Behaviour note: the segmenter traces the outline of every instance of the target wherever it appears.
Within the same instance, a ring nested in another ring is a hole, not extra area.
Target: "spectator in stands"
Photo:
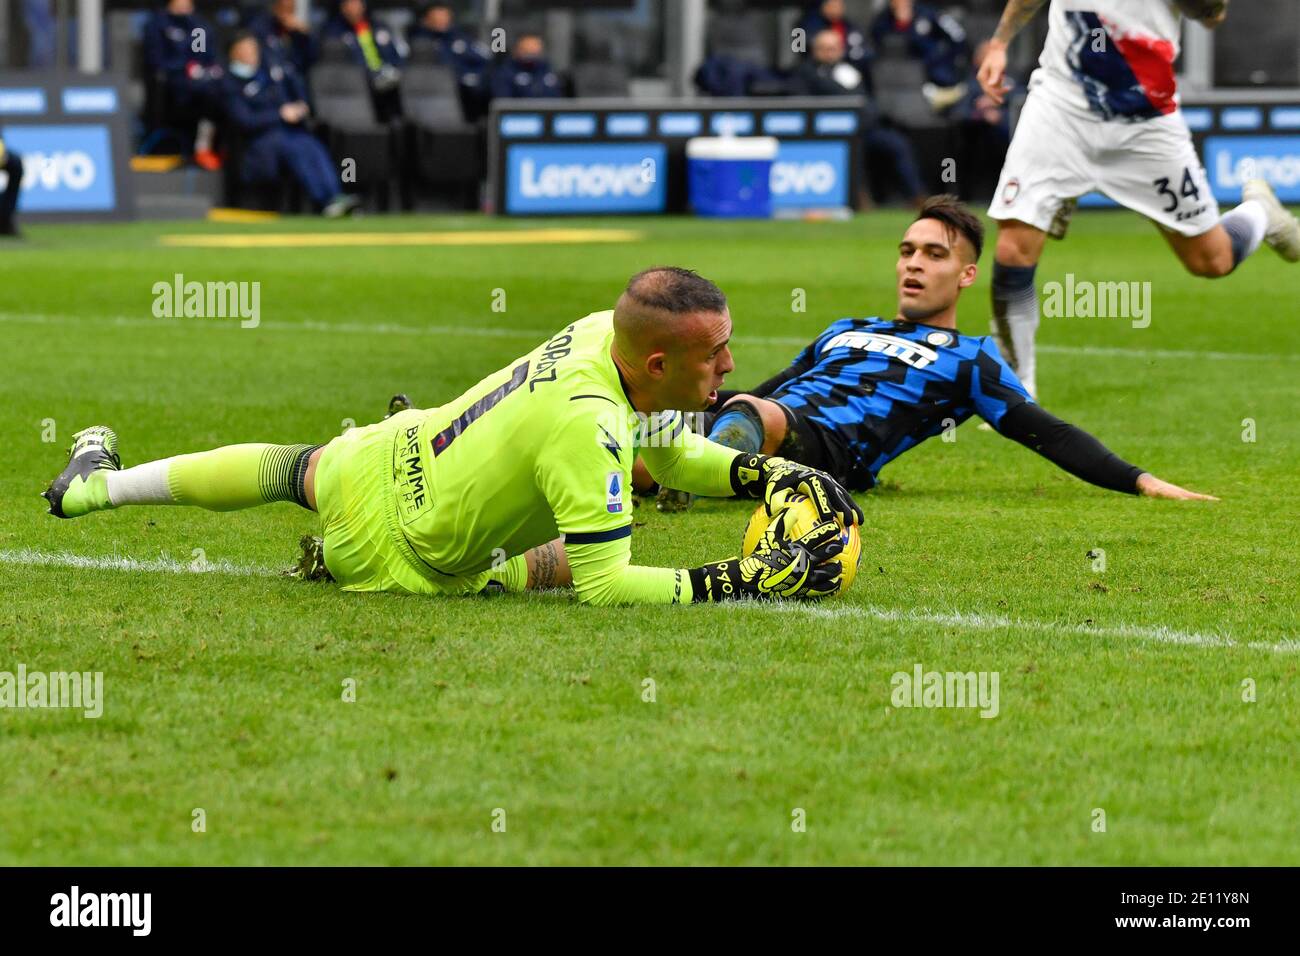
[[[453,12],[449,4],[438,2],[423,7],[407,37],[409,46],[423,41],[433,43],[440,61],[454,68],[461,90],[461,96],[467,118],[479,115],[485,110],[487,93],[486,88],[487,69],[491,58],[489,48],[455,26]]]
[[[53,69],[55,65],[57,40],[57,29],[52,0],[22,0],[22,13],[28,44],[27,66],[32,69]]]
[[[219,115],[220,86],[222,71],[212,47],[216,40],[216,34],[205,20],[195,15],[193,0],[168,0],[164,7],[153,12],[145,23],[143,38],[144,62],[150,82],[156,83],[163,100],[162,123],[180,130],[188,139],[192,130],[195,163],[210,171],[220,168],[220,161],[214,150],[215,120]]]
[[[804,31],[805,42],[811,44],[816,35],[826,30],[832,30],[840,36],[846,51],[846,59],[865,74],[870,62],[871,56],[866,33],[853,22],[846,18],[844,0],[824,0],[809,6],[797,26]]]
[[[803,63],[792,73],[788,89],[792,95],[815,96],[864,95],[867,103],[861,112],[862,140],[868,159],[880,157],[889,163],[909,201],[919,208],[926,196],[913,146],[903,133],[880,123],[871,95],[869,78],[845,58],[845,45],[838,32],[828,29],[816,34],[812,41],[812,59]]]
[[[14,217],[23,175],[23,165],[19,155],[7,149],[2,138],[0,138],[0,170],[6,174],[7,180],[5,190],[0,196],[0,236],[19,237],[19,232],[14,222]]]
[[[737,97],[749,95],[755,85],[764,82],[771,71],[725,55],[711,55],[705,59],[697,69],[693,79],[702,95],[717,97]]]
[[[247,23],[247,29],[257,36],[262,45],[265,58],[270,62],[277,62],[282,66],[291,66],[301,78],[305,78],[315,57],[314,46],[306,23],[297,16],[295,0],[271,0],[269,7],[253,15]]]
[[[336,11],[323,25],[320,37],[320,46],[332,41],[340,41],[348,50],[353,60],[367,71],[377,118],[383,123],[401,116],[400,89],[400,69],[404,56],[397,39],[389,30],[381,26],[372,26],[364,0],[339,0]]]
[[[519,36],[509,59],[499,64],[492,72],[489,86],[491,98],[558,98],[566,95],[562,82],[545,58],[543,38],[535,33],[526,33]]]
[[[230,43],[228,69],[223,83],[224,105],[228,120],[237,130],[243,144],[240,175],[247,182],[262,182],[283,179],[286,172],[299,182],[319,212],[331,219],[350,214],[359,202],[356,197],[343,194],[338,174],[325,146],[303,126],[310,113],[302,83],[296,71],[275,62],[262,63],[259,40],[251,31],[240,31]]]
[[[479,83],[490,60],[490,52],[486,46],[455,26],[453,11],[447,3],[432,3],[423,8],[408,35],[408,44],[423,39],[433,42],[444,62],[453,67],[459,77],[474,76]]]
[[[889,0],[888,6],[877,15],[871,26],[871,38],[878,54],[885,40],[892,35],[905,37],[908,55],[924,62],[928,82],[941,90],[954,90],[946,102],[938,101],[926,91],[936,109],[944,109],[965,93],[964,83],[969,67],[969,51],[966,34],[960,23],[950,15],[940,13],[930,6],[910,0]]]

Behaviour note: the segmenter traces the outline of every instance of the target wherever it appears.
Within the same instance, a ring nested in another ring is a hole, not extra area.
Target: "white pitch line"
[[[28,548],[17,550],[0,550],[0,563],[16,565],[58,567],[93,570],[109,570],[171,573],[176,574],[219,574],[241,576],[258,576],[274,574],[273,569],[254,566],[237,565],[226,561],[210,561],[199,559],[186,562],[164,557],[153,559],[138,559],[129,557],[80,555],[69,552],[45,552]]]
[[[1148,640],[1154,642],[1206,647],[1243,647],[1280,653],[1300,652],[1300,639],[1288,638],[1275,642],[1257,641],[1240,641],[1228,635],[1181,631],[1164,625],[1149,626],[1124,624],[1116,626],[1100,626],[1014,619],[963,611],[901,610],[868,606],[842,605],[781,604],[772,606],[772,610],[824,619],[867,619],[879,621],[946,626],[985,631],[1013,629],[1043,630],[1061,634]]]
[[[1227,635],[1180,631],[1169,627],[1132,625],[1104,626],[1021,620],[961,611],[904,610],[852,605],[765,604],[744,606],[748,610],[783,613],[833,620],[849,618],[982,630],[1027,629],[1093,637],[1115,637],[1203,647],[1243,647],[1280,653],[1300,652],[1300,640],[1286,639],[1272,643],[1259,641],[1241,642]],[[240,576],[271,576],[275,569],[217,561],[198,565],[165,557],[154,559],[85,556],[67,552],[45,552],[34,549],[0,550],[0,563],[30,566],[66,567],[79,569],[188,574],[222,574]]]
[[[391,323],[329,322],[307,320],[298,322],[262,321],[258,329],[270,332],[359,334],[364,335],[407,335],[425,337],[457,336],[512,339],[541,342],[554,333],[558,327],[547,328]],[[1048,354],[1113,357],[1146,360],[1156,359],[1230,361],[1300,361],[1300,353],[1255,353],[1208,350],[1136,349],[1106,346],[1069,346],[1038,344],[1038,351]],[[239,329],[239,318],[221,319],[161,319],[119,316],[86,317],[52,314],[0,313],[0,322],[24,322],[38,324],[95,324],[119,327],[144,327],[222,331]],[[807,336],[736,335],[733,341],[739,344],[804,347],[822,330],[810,330]]]

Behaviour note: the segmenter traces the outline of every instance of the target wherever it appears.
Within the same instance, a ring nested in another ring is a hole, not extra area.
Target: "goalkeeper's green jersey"
[[[613,311],[589,315],[561,330],[533,351],[487,377],[452,402],[430,411],[398,437],[393,464],[399,527],[418,558],[436,574],[460,577],[477,573],[562,535],[579,599],[594,604],[691,602],[693,595],[689,576],[684,570],[638,567],[629,564],[632,525],[631,468],[638,449],[650,473],[661,483],[696,494],[727,497],[733,493],[729,472],[736,452],[692,433],[679,411],[638,416],[630,403],[611,355]]]

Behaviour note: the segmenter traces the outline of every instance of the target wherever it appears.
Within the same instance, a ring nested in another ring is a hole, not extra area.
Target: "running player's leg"
[[[239,444],[155,461],[122,470],[114,431],[104,426],[94,426],[76,433],[67,466],[44,493],[53,515],[69,518],[126,505],[155,504],[190,505],[216,511],[238,510],[277,501],[291,501],[314,511],[314,486],[309,491],[308,475],[321,447],[312,445]]]
[[[1078,117],[1036,92],[1031,93],[1024,104],[988,215],[999,222],[992,279],[992,326],[1003,355],[1032,396],[1037,396],[1035,340],[1040,318],[1035,272],[1048,234],[1062,239],[1077,198],[1096,187],[1090,156],[1099,122]]]
[[[1036,226],[1014,218],[998,222],[992,283],[992,327],[1002,353],[1030,394],[1036,397],[1036,332],[1040,321],[1038,295],[1035,274],[1048,234]]]
[[[1300,261],[1300,222],[1279,201],[1268,183],[1263,180],[1251,180],[1243,187],[1243,202],[1227,213],[1208,231],[1191,237],[1163,228],[1162,232],[1177,256],[1191,274],[1215,279],[1229,274],[1266,242],[1287,262]]]
[[[1262,221],[1254,221],[1256,217],[1251,216],[1249,220],[1242,222],[1241,241],[1235,244],[1222,221],[1198,236],[1186,236],[1162,227],[1160,231],[1186,270],[1193,275],[1206,278],[1218,278],[1230,274],[1240,262],[1258,247],[1264,231]],[[1229,214],[1237,213],[1243,219],[1241,207]],[[1237,248],[1243,250],[1239,258],[1237,254]]]
[[[1193,275],[1215,279],[1230,274],[1265,241],[1289,261],[1300,260],[1300,223],[1281,205],[1266,182],[1252,179],[1243,190],[1243,202],[1222,217],[1205,171],[1182,115],[1175,113],[1117,130],[1123,137],[1113,144],[1103,168],[1103,189],[1117,201],[1155,222],[1186,269]]]

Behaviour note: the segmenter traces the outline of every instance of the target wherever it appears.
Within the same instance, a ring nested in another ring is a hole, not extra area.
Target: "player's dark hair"
[[[727,307],[726,295],[712,282],[692,270],[671,266],[655,266],[633,275],[628,283],[624,294],[632,301],[642,306],[676,315],[700,312],[722,313]]]
[[[914,221],[933,219],[942,222],[950,234],[957,233],[963,236],[971,243],[975,253],[975,261],[978,261],[982,253],[984,238],[984,227],[979,218],[956,196],[949,194],[934,195],[925,200]]]

